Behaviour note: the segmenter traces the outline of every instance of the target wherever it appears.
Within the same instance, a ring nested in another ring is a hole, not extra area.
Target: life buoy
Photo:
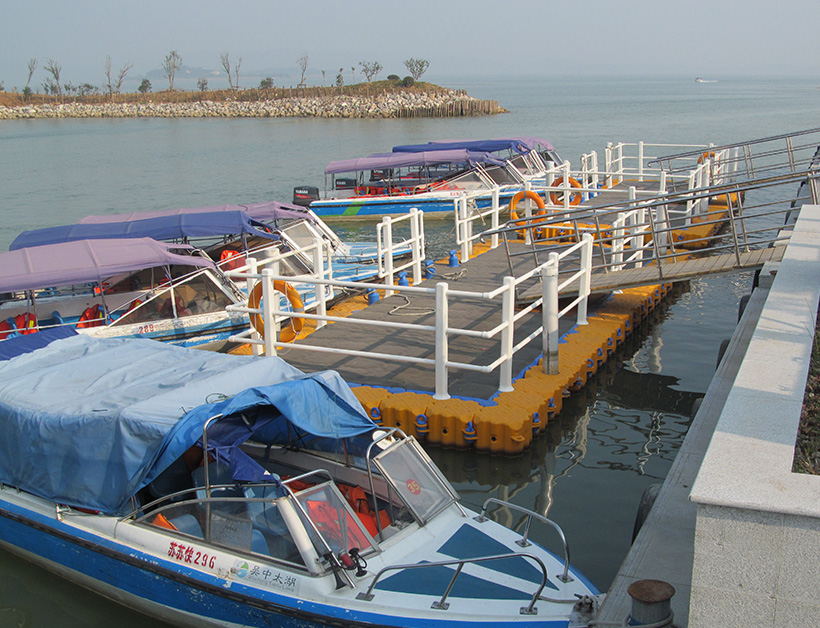
[[[563,205],[563,200],[562,198],[563,192],[552,191],[554,192],[550,192],[550,200],[555,205]],[[576,206],[580,204],[582,200],[582,193],[570,193],[569,206]],[[568,177],[567,182],[571,188],[582,189],[581,183],[572,177]],[[564,183],[564,176],[557,178],[553,183],[553,187],[557,187]]]
[[[715,152],[711,151],[709,151],[702,153],[702,155],[697,160],[699,164],[703,164],[707,159],[714,160],[715,156]]]
[[[304,312],[304,304],[298,292],[292,285],[281,280],[276,280],[272,283],[275,291],[285,294],[294,312]],[[280,342],[292,342],[297,338],[303,327],[304,319],[300,317],[290,317],[290,324],[280,329]],[[262,283],[258,282],[254,287],[248,299],[248,307],[252,309],[258,309],[262,298]],[[265,323],[262,315],[253,313],[250,317],[252,325],[261,336],[265,337]]]
[[[82,313],[76,326],[76,328],[87,328],[99,326],[104,324],[103,314],[101,306],[98,304],[88,308]]]
[[[537,211],[534,216],[542,216],[546,215],[545,207],[545,203],[542,197],[535,192],[528,190],[521,190],[513,196],[510,202],[509,207],[510,218],[514,223],[519,220],[516,210],[518,203],[525,198],[533,200],[536,204]],[[524,229],[516,231],[521,238],[525,237]],[[519,224],[525,224],[527,221],[521,220]]]

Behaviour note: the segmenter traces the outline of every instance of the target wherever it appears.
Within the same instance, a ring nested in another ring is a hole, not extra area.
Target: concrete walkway
[[[621,622],[630,613],[631,601],[626,589],[634,582],[643,579],[658,579],[672,584],[677,591],[671,602],[676,626],[688,625],[697,507],[688,498],[717,422],[739,370],[767,296],[772,277],[771,272],[777,266],[764,266],[759,287],[753,291],[742,317],[681,447],[649,514],[613,583],[598,619],[605,622]]]

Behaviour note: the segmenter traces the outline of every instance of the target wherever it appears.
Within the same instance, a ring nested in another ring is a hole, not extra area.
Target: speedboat
[[[465,194],[469,194],[478,209],[489,207],[492,201],[492,188],[499,187],[500,202],[505,205],[516,193],[521,191],[526,181],[545,176],[547,168],[545,160],[557,163],[559,159],[553,146],[544,140],[520,137],[488,140],[452,140],[413,145],[394,146],[391,153],[374,154],[368,157],[330,162],[325,169],[326,183],[323,195],[316,186],[299,186],[294,188],[293,203],[308,206],[321,217],[377,217],[407,213],[413,206],[428,215],[445,217],[453,212],[455,203]]]
[[[32,350],[31,335],[0,345],[0,397],[0,545],[68,579],[148,615],[182,626],[521,627],[586,626],[598,604],[597,590],[569,564],[563,533],[557,534],[560,558],[526,538],[531,524],[555,523],[524,508],[508,512],[523,534],[460,506],[454,489],[415,440],[396,429],[384,431],[369,418],[344,381],[333,371],[304,374],[279,359],[202,352],[136,339],[100,339],[70,334]]]
[[[71,327],[93,336],[139,336],[187,346],[218,349],[232,334],[247,327],[247,318],[240,314],[225,312],[228,305],[244,302],[245,297],[224,275],[209,258],[200,255],[189,245],[159,242],[150,238],[119,238],[69,241],[0,253],[0,341],[19,335],[27,335],[50,327]]]

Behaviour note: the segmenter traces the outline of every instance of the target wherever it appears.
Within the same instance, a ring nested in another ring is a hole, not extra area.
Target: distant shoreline
[[[139,117],[182,118],[200,117],[247,118],[273,117],[364,118],[452,117],[490,115],[507,112],[496,101],[474,99],[461,90],[449,90],[433,85],[408,89],[396,89],[391,86],[363,84],[346,88],[319,88],[200,92],[164,92],[157,94],[119,94],[111,96],[63,97],[33,95],[27,102],[20,94],[5,94],[6,98],[0,98],[0,120],[23,119],[90,118],[135,118]]]

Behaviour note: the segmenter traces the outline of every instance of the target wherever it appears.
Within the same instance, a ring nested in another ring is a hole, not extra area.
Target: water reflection
[[[643,347],[659,367],[660,351],[651,351],[652,336],[665,313],[658,311],[579,393],[566,400],[561,413],[521,456],[511,457],[480,455],[464,451],[428,449],[432,458],[455,485],[466,505],[479,511],[488,496],[507,501],[550,517],[562,526],[570,543],[572,560],[598,587],[606,590],[630,544],[635,515],[643,491],[648,485],[663,481],[689,427],[692,406],[701,392],[679,390],[679,379],[647,369],[641,373],[632,358]],[[506,508],[497,508],[490,516],[512,528],[522,530],[527,518]],[[548,526],[533,524],[529,537],[559,552],[556,535]]]

